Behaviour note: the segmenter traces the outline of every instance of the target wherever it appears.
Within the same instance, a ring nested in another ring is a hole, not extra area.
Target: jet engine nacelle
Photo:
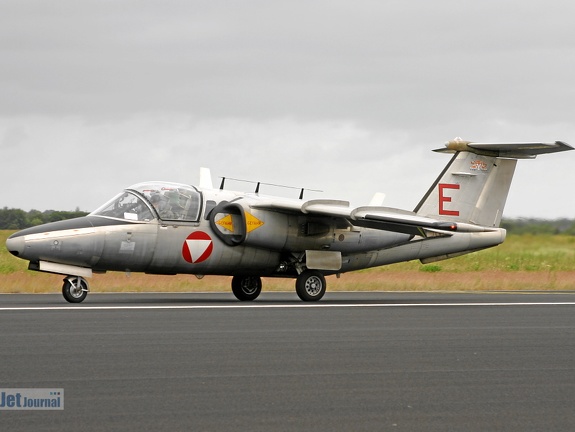
[[[332,248],[343,251],[347,249],[357,250],[363,248],[374,248],[374,243],[369,241],[369,235],[365,236],[365,245],[360,244],[359,237],[359,232],[353,232],[348,223],[341,227],[342,221],[338,224],[336,219],[331,220],[307,215],[294,215],[278,212],[263,211],[245,206],[238,202],[232,202],[222,201],[210,213],[208,217],[213,232],[226,244],[230,246],[243,246],[258,247],[278,251],[287,250],[324,250]]]
[[[249,209],[238,203],[222,201],[210,213],[208,218],[213,232],[226,244],[230,246],[237,246],[242,245],[277,250],[282,250],[291,234],[297,235],[297,227],[290,223],[290,216],[277,212],[265,212]]]

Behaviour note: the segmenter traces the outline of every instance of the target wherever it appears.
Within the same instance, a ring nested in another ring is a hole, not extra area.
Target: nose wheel
[[[64,279],[64,283],[62,289],[62,293],[65,300],[71,303],[79,303],[83,301],[86,297],[88,293],[89,289],[88,282],[83,278],[79,276],[70,276]]]

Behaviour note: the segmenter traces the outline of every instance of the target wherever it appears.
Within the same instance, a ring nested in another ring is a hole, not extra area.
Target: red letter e
[[[452,200],[450,196],[444,196],[444,189],[458,189],[461,187],[457,184],[439,184],[439,214],[442,215],[455,216],[459,216],[459,211],[455,210],[447,210],[443,207],[445,202],[451,202]]]

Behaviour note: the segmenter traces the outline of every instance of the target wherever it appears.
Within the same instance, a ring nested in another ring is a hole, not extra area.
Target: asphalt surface
[[[541,294],[328,293],[319,304],[304,304],[292,293],[264,293],[255,303],[237,303],[231,294],[90,294],[84,303],[70,306],[58,295],[0,295],[0,388],[64,388],[64,411],[0,411],[0,431],[90,431],[113,430],[275,431],[294,430],[343,431],[560,431],[575,430],[575,293]]]

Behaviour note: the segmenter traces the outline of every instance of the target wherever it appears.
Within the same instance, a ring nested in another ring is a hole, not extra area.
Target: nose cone
[[[24,251],[25,243],[24,236],[19,236],[17,232],[6,240],[6,247],[8,251],[16,257],[21,256]]]

